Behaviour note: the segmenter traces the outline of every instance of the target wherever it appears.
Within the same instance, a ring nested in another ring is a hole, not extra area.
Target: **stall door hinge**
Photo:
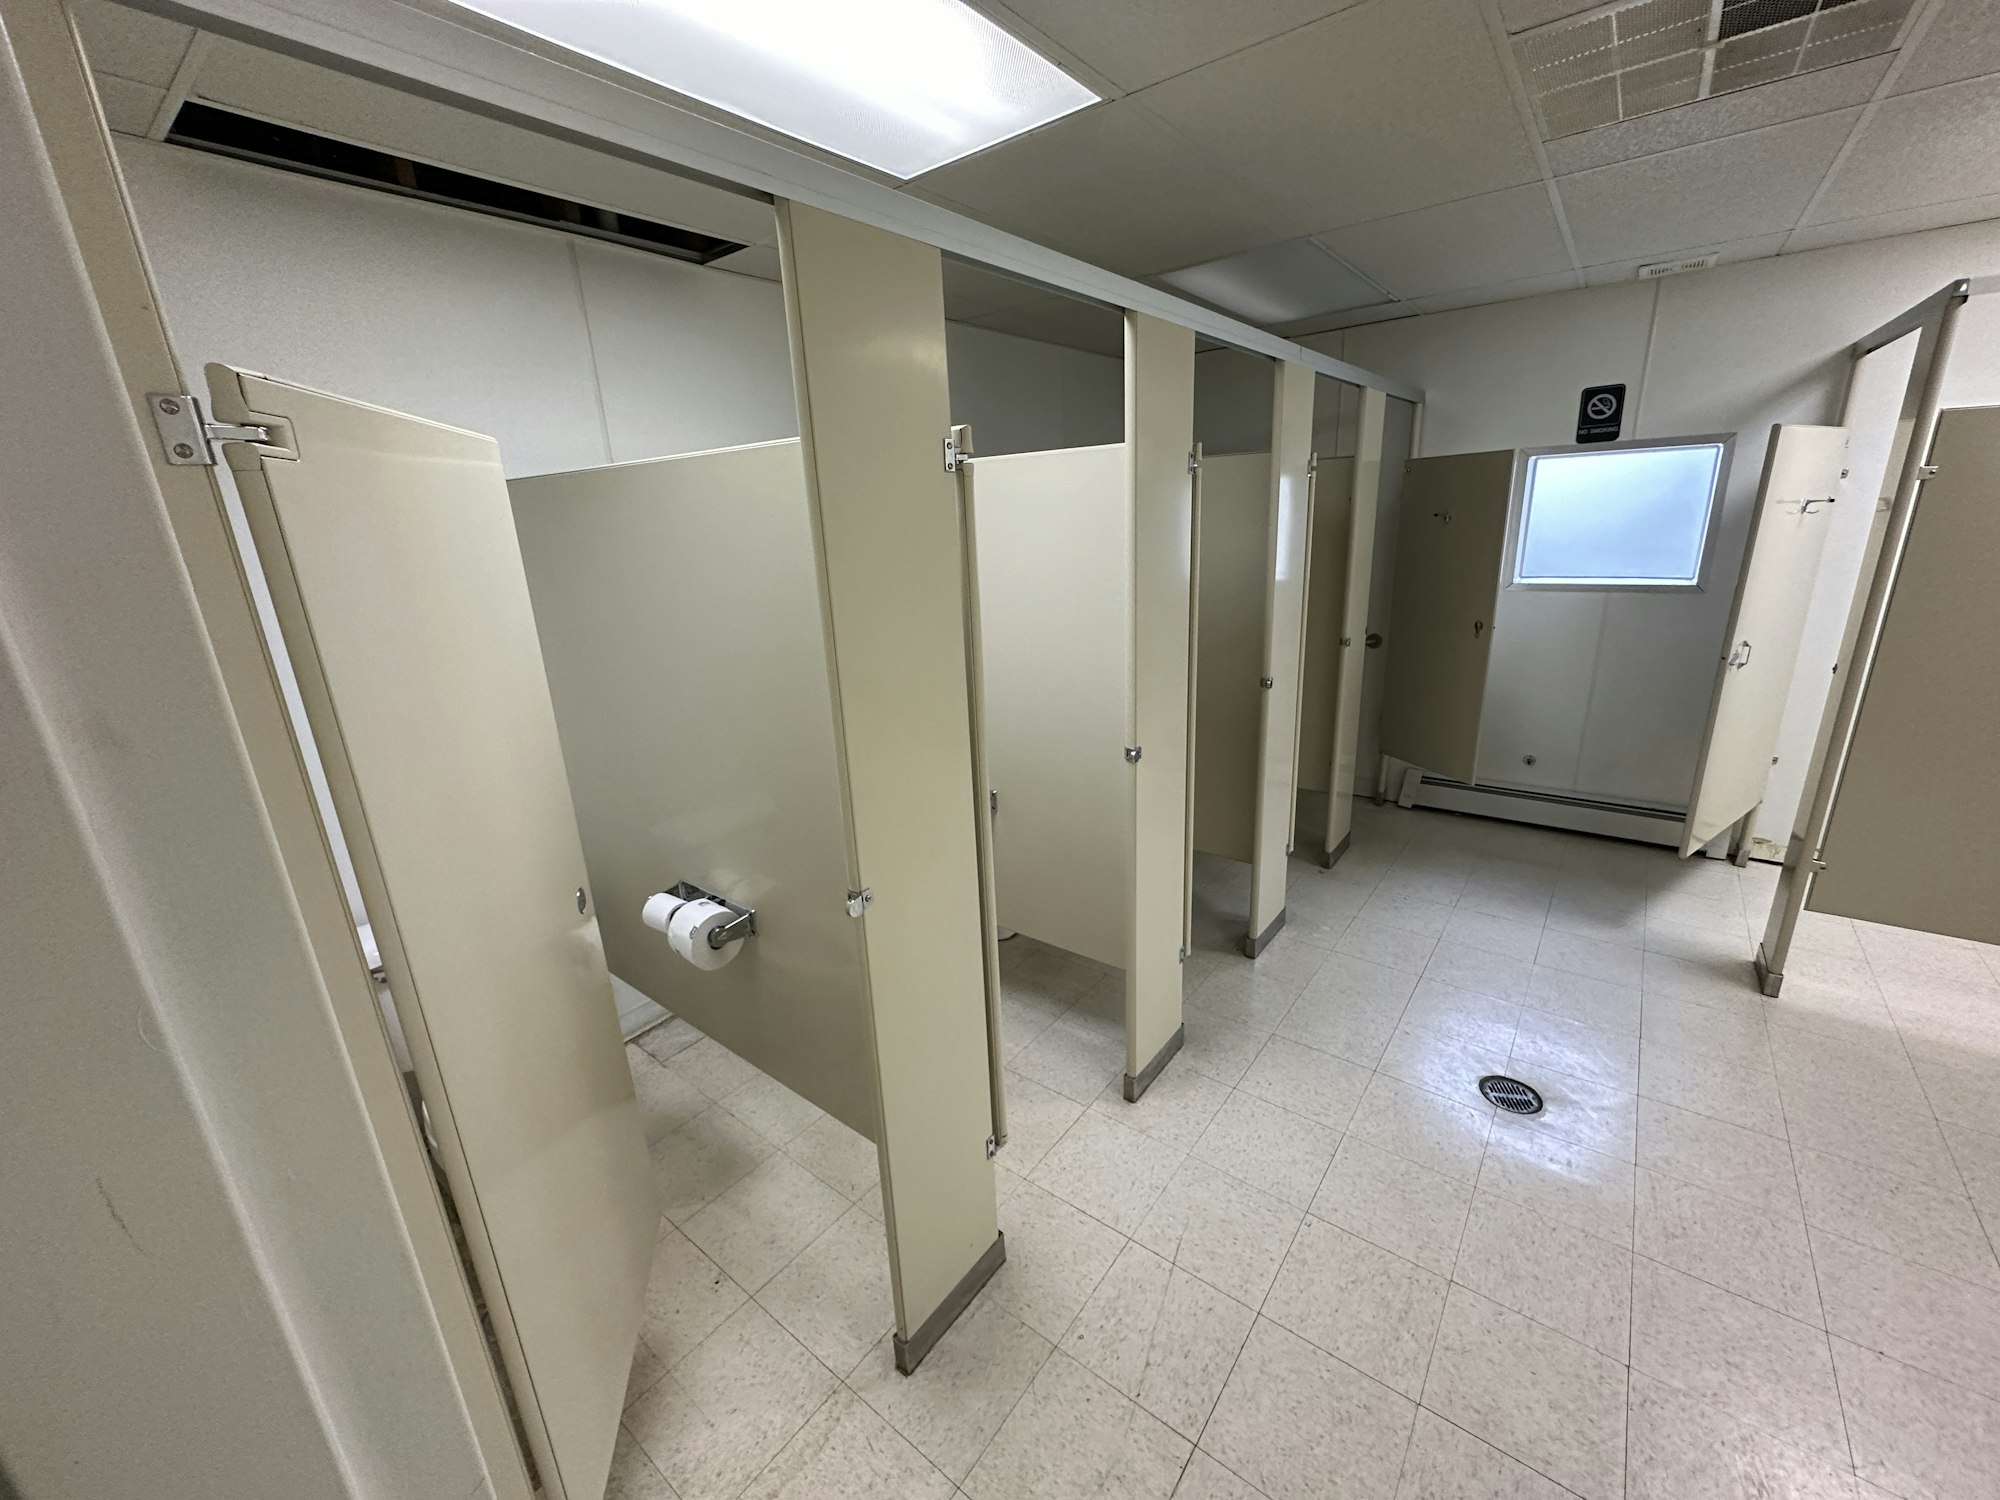
[[[847,913],[851,918],[859,919],[873,902],[872,890],[865,888],[847,891],[845,906]]]
[[[997,789],[989,789],[989,813],[997,813],[998,807],[998,794]]]
[[[943,443],[943,467],[948,474],[955,474],[974,456],[971,426],[967,424],[958,424],[951,427]]]
[[[1124,757],[1127,762],[1135,764],[1140,761],[1142,754],[1142,747],[1136,746],[1129,746],[1124,748]]]
[[[1939,465],[1932,463],[1920,465],[1919,472],[1923,479],[1929,479],[1937,476],[1939,472]]]
[[[1191,474],[1198,472],[1202,465],[1200,450],[1195,448],[1189,452],[1187,462],[1187,471]]]
[[[273,433],[269,426],[232,424],[207,420],[197,397],[184,393],[148,393],[147,402],[167,463],[176,466],[213,466],[217,463],[214,444],[229,442],[273,443]]]
[[[985,1140],[985,1156],[988,1161],[992,1160],[997,1156],[998,1144],[996,1137],[990,1134]]]

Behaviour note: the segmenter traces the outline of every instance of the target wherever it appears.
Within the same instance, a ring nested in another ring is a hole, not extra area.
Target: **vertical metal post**
[[[1755,966],[1763,994],[1775,997],[1781,990],[1790,948],[1822,856],[1824,841],[1908,539],[1933,443],[1959,317],[1971,289],[1963,282],[1942,302],[1930,363],[1924,371],[1911,434],[1898,479],[1884,541],[1871,580],[1846,678],[1826,736],[1826,746],[1807,813],[1793,834]]]

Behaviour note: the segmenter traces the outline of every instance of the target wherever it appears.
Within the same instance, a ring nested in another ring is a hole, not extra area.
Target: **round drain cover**
[[[1518,1080],[1501,1075],[1488,1075],[1481,1078],[1478,1085],[1481,1094],[1491,1103],[1501,1109],[1517,1115],[1530,1115],[1540,1112],[1543,1107],[1543,1098],[1536,1089]]]

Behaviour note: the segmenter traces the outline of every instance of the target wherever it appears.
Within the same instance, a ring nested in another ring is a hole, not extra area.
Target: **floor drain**
[[[1481,1094],[1491,1103],[1501,1109],[1517,1115],[1531,1115],[1541,1112],[1544,1100],[1536,1089],[1518,1080],[1501,1075],[1488,1075],[1481,1078],[1478,1085]]]

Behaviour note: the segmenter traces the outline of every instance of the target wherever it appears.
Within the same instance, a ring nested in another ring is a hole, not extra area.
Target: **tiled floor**
[[[1362,804],[1352,851],[1333,872],[1294,865],[1287,929],[1254,966],[1228,952],[1248,903],[1244,867],[1202,862],[1198,951],[1186,967],[1188,1046],[1138,1106],[1118,1097],[1120,977],[1022,938],[1004,944],[1011,1137],[998,1162],[1009,1262],[913,1379],[894,1374],[872,1147],[678,1022],[631,1049],[667,1211],[611,1494],[624,1500],[908,1496],[1482,1500],[1486,1497],[1798,1500],[2000,1496],[2000,1016],[2000,949],[1809,916],[1782,1000],[1760,998],[1746,962],[1776,874],[1579,837]],[[1492,1070],[1529,1078],[1549,1100],[1538,1118],[1495,1117],[1473,1085]]]

